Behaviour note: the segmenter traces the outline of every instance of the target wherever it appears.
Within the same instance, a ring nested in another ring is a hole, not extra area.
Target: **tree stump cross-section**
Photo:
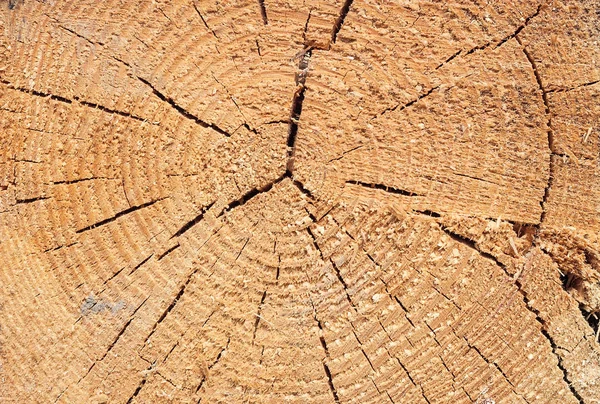
[[[0,401],[10,403],[238,403],[593,403],[600,402],[600,80],[600,4],[593,0],[506,1],[260,0],[88,1],[2,0],[0,8]]]

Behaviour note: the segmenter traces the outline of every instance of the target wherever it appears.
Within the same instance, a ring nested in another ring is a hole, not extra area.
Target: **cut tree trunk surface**
[[[597,338],[600,298],[600,5],[597,0],[530,1],[238,0],[111,1],[2,0],[0,10],[0,401],[20,403],[294,402],[345,403],[600,403],[600,349]]]

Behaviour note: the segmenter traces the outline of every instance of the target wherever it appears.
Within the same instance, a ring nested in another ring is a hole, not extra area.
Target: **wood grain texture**
[[[0,401],[10,403],[282,403],[600,403],[600,219],[599,157],[600,145],[600,8],[595,0],[508,1],[299,1],[293,0],[59,1],[0,0]]]

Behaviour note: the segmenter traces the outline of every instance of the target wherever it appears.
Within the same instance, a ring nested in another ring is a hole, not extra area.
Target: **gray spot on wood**
[[[103,311],[109,311],[113,314],[115,314],[126,307],[126,303],[124,301],[112,302],[108,302],[102,299],[98,299],[91,293],[85,300],[82,304],[80,308],[81,315],[85,316],[91,314],[95,314],[99,313]]]

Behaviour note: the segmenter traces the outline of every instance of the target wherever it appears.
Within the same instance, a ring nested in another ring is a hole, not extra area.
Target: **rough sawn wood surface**
[[[600,304],[600,5],[597,0],[530,1],[236,0],[111,1],[1,0],[0,5],[0,401],[8,403],[246,403],[600,403],[600,348],[596,336]]]

